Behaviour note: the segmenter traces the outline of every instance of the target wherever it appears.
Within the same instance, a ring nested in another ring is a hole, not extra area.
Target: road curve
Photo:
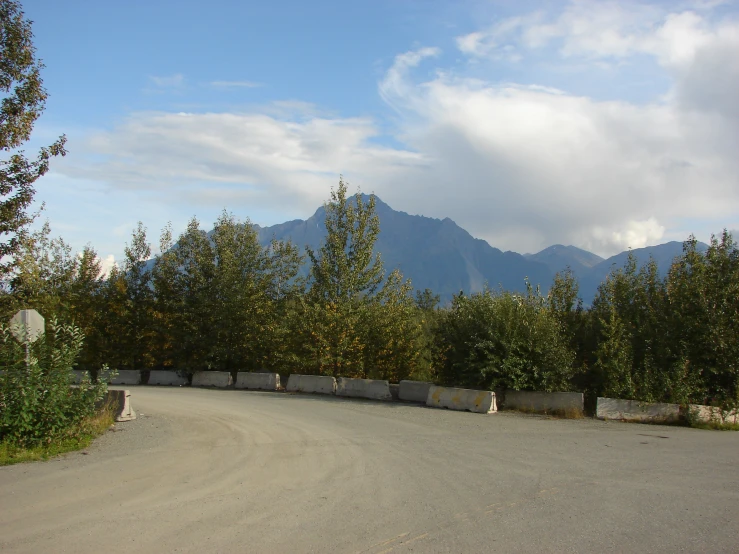
[[[485,415],[445,411],[404,404],[386,404],[304,395],[176,388],[132,387],[132,401],[140,419],[119,424],[84,453],[75,453],[53,461],[0,468],[0,551],[5,552],[365,552],[478,552],[486,550],[517,552],[736,552],[739,544],[739,433],[583,420],[558,420],[508,413]]]

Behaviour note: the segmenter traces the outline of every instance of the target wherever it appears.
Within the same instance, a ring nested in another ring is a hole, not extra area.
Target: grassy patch
[[[580,419],[584,418],[584,414],[582,410],[574,408],[557,409],[547,410],[536,410],[530,407],[523,406],[515,408],[502,408],[505,410],[516,411],[521,413],[543,415],[558,419]]]
[[[689,424],[690,427],[699,429],[714,430],[739,431],[739,423],[722,423],[717,421],[701,422],[696,421]]]
[[[64,453],[80,450],[89,446],[94,439],[106,432],[115,421],[112,410],[106,405],[101,411],[94,416],[85,420],[67,437],[50,444],[36,447],[26,448],[4,441],[0,443],[0,466],[10,465],[25,462],[47,460]]]

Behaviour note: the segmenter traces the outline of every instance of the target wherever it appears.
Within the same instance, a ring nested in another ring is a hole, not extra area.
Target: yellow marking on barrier
[[[475,399],[475,408],[479,408],[482,403],[483,400],[485,400],[485,392],[480,392],[482,393],[478,393],[477,397]]]
[[[440,401],[440,397],[444,389],[440,387],[436,389],[432,395],[432,398],[435,403],[439,403]]]

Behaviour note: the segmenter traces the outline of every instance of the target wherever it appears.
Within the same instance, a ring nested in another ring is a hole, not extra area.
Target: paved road
[[[739,433],[581,420],[556,420],[510,413],[484,415],[436,410],[404,404],[386,404],[299,395],[190,389],[133,387],[133,406],[144,415],[103,436],[85,454],[73,454],[54,461],[0,468],[0,552],[344,552],[385,553],[422,552],[737,552],[739,548]]]

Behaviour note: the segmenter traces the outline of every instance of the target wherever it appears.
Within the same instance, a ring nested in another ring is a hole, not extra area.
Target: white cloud
[[[194,113],[137,113],[112,132],[99,133],[89,138],[87,148],[95,153],[95,158],[61,160],[54,169],[69,176],[107,183],[116,188],[146,190],[157,189],[170,196],[172,202],[187,200],[196,205],[215,203],[219,206],[231,206],[233,201],[269,204],[276,206],[318,206],[326,199],[329,184],[333,185],[340,172],[380,177],[423,162],[423,157],[416,153],[375,145],[370,141],[379,133],[370,120],[361,118],[335,119],[305,116],[301,111],[300,116],[305,121],[283,120],[260,114]]]
[[[103,276],[107,277],[114,267],[118,267],[113,254],[109,254],[103,258],[98,258],[101,264],[102,274]]]
[[[641,248],[658,243],[664,236],[666,229],[653,218],[650,218],[642,221],[629,221],[621,228],[617,230],[608,230],[597,226],[593,228],[592,236],[596,239],[594,242],[608,245],[612,251],[623,251],[630,248],[634,249]]]
[[[378,85],[379,95],[397,111],[392,139],[405,147],[380,146],[380,124],[367,118],[337,117],[301,102],[288,102],[250,113],[135,113],[116,129],[89,137],[89,159],[69,157],[55,165],[55,171],[108,184],[113,189],[159,191],[166,201],[191,206],[224,205],[244,216],[254,207],[311,213],[324,199],[340,173],[367,192],[373,191],[397,209],[438,217],[448,216],[479,237],[500,248],[531,252],[554,243],[577,244],[607,256],[626,247],[644,246],[694,229],[680,227],[686,219],[715,222],[716,231],[739,216],[739,107],[739,23],[731,19],[715,19],[706,5],[667,13],[665,6],[575,1],[558,14],[524,14],[459,38],[456,46],[473,59],[546,55],[548,63],[569,63],[574,57],[586,65],[646,56],[672,82],[669,92],[643,104],[598,100],[570,93],[545,82],[526,85],[465,75],[462,67],[439,67],[440,49],[423,48],[398,55]],[[415,78],[422,63],[433,70]]]
[[[100,277],[106,277],[109,275],[113,268],[118,266],[115,260],[115,257],[112,253],[102,258],[96,255],[95,260],[100,263],[101,269]],[[77,252],[77,258],[82,258],[83,252]]]

